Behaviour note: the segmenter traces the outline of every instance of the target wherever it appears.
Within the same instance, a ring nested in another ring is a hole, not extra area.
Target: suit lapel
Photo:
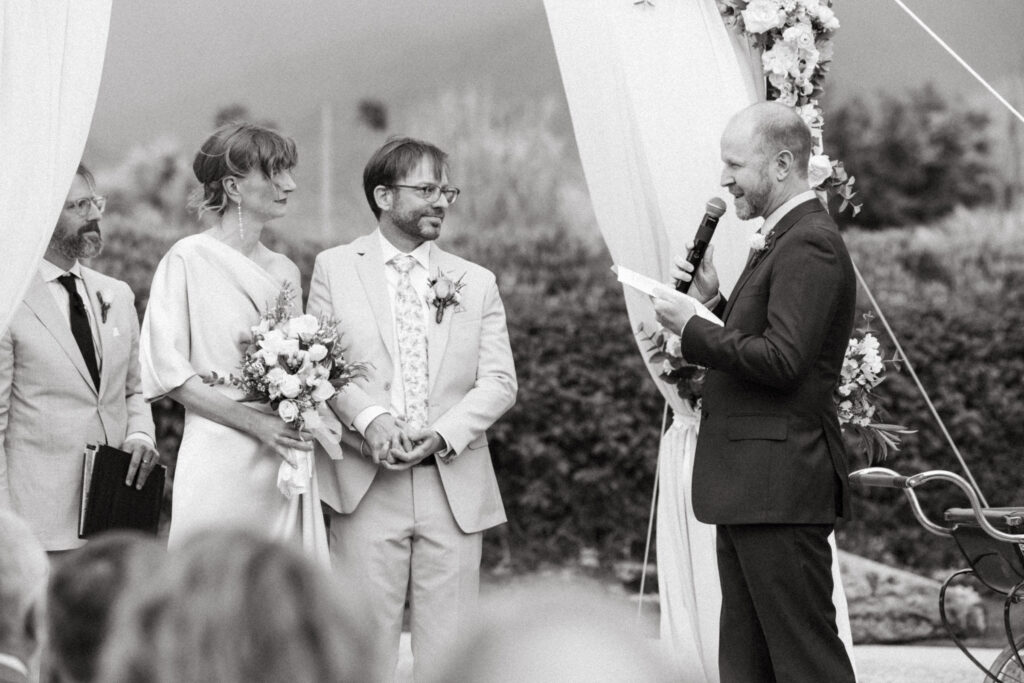
[[[383,256],[377,236],[373,234],[363,238],[357,248],[356,269],[368,300],[384,345],[393,362],[397,362],[398,354],[394,346],[395,336],[390,303],[388,299],[388,288],[384,273]]]
[[[772,237],[766,247],[760,254],[756,254],[741,274],[740,278],[732,292],[723,315],[723,321],[727,320],[739,293],[748,281],[755,270],[766,261],[769,255],[776,247],[786,232],[802,218],[810,213],[823,210],[820,200],[814,199],[799,204],[781,218],[772,231]]]
[[[437,309],[430,305],[427,322],[428,328],[428,360],[429,364],[428,385],[428,391],[432,391],[436,381],[446,351],[455,310],[453,306],[445,310],[441,323],[436,323],[436,315]],[[447,253],[432,243],[430,257],[431,272],[428,277],[433,278],[439,270],[454,281],[458,279],[458,275],[452,272],[451,263]]]
[[[87,384],[94,393],[98,393],[84,360],[81,352],[73,336],[67,315],[60,311],[46,284],[37,274],[25,297],[24,302],[46,329],[54,338]]]

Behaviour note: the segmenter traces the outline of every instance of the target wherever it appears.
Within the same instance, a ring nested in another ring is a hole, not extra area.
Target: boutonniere
[[[750,249],[756,252],[762,252],[767,248],[773,232],[769,232],[767,236],[760,232],[756,232],[751,235],[748,242]]]
[[[464,281],[465,273],[454,281],[439,269],[436,277],[428,280],[428,285],[430,292],[426,301],[437,309],[435,319],[438,324],[442,322],[445,310],[450,306],[457,306],[456,311],[461,310],[461,291],[465,285]]]
[[[108,290],[101,290],[96,293],[97,298],[100,305],[101,320],[104,325],[107,321],[108,314],[113,300],[113,294]]]

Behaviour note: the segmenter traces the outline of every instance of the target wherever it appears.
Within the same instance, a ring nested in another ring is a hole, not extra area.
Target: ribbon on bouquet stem
[[[277,486],[283,495],[290,500],[296,495],[308,493],[313,473],[314,461],[314,452],[294,449],[290,449],[290,454],[297,465],[293,466],[286,461],[280,463],[277,480]],[[341,439],[340,422],[335,429],[333,424],[321,422],[308,430],[332,460],[342,460],[343,456],[340,444]]]

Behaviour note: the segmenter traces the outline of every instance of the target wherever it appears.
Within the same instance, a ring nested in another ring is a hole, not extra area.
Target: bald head
[[[48,560],[45,552],[26,522],[12,512],[0,509],[0,604],[0,651],[28,659],[37,645],[36,636],[38,617],[37,611],[44,588],[48,570]]]
[[[740,111],[728,122],[721,141],[723,168],[721,183],[734,196],[737,214],[742,220],[758,216],[766,217],[791,198],[809,189],[807,177],[811,146],[811,132],[801,117],[788,107],[774,102],[755,104]]]
[[[780,153],[788,151],[792,155],[793,163],[793,171],[799,178],[806,178],[812,144],[810,129],[799,115],[791,108],[777,102],[759,102],[740,111],[731,119],[726,129],[726,134],[732,133],[741,135],[747,139],[756,151],[767,159],[771,159]]]

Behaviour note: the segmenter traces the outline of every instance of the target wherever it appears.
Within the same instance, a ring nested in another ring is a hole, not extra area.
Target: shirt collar
[[[39,272],[44,282],[52,282],[66,273],[70,273],[81,279],[81,264],[77,259],[71,267],[66,271],[45,259],[41,261]]]
[[[378,228],[377,233],[380,240],[383,260],[383,264],[386,265],[396,256],[404,253],[394,246],[383,234]],[[423,268],[429,272],[429,259],[431,248],[431,242],[425,241],[415,249],[409,253]]]
[[[18,658],[8,654],[0,653],[0,664],[22,674],[23,676],[28,677],[29,673],[27,666]]]
[[[760,231],[763,234],[767,235],[778,223],[784,216],[797,206],[812,199],[817,199],[817,195],[814,190],[809,189],[794,196],[780,206],[767,217]]]

